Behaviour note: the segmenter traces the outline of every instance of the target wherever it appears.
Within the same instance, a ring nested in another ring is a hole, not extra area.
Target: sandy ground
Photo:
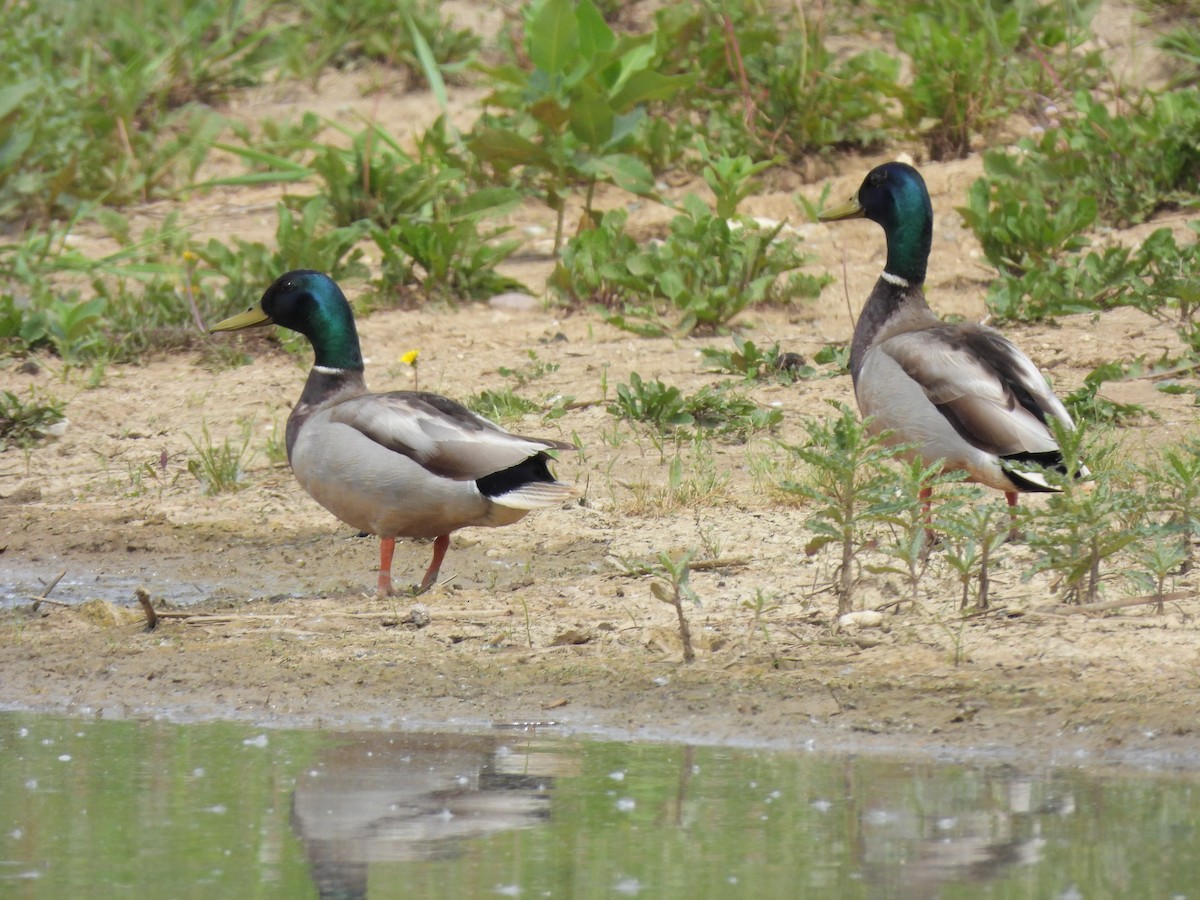
[[[605,734],[773,745],[983,752],[1087,764],[1130,762],[1200,766],[1197,703],[1200,675],[1195,574],[1176,581],[1183,596],[1159,616],[1144,606],[1085,616],[1057,607],[1047,578],[1022,579],[1033,557],[1022,545],[1008,548],[992,594],[997,611],[959,623],[957,580],[943,560],[933,559],[919,609],[889,607],[880,627],[850,631],[837,625],[833,555],[805,556],[807,512],[773,487],[795,473],[786,445],[802,439],[801,416],[824,412],[830,399],[854,404],[848,376],[746,388],[754,400],[783,410],[784,425],[745,444],[713,442],[699,455],[608,415],[606,404],[632,371],[691,391],[725,377],[706,371],[700,348],[731,346],[727,336],[650,340],[619,332],[592,315],[543,307],[518,312],[480,305],[376,313],[359,321],[370,384],[379,390],[413,387],[414,374],[398,357],[420,348],[419,386],[459,398],[515,383],[498,370],[528,365],[531,353],[558,369],[518,389],[524,396],[568,395],[576,401],[561,419],[508,422],[512,430],[575,441],[581,451],[562,455],[556,471],[583,492],[579,503],[534,514],[511,528],[457,532],[436,589],[420,599],[431,615],[425,628],[411,623],[412,599],[373,599],[377,543],[342,526],[304,494],[285,467],[272,467],[265,447],[298,395],[308,363],[261,339],[217,336],[245,342],[254,364],[210,373],[197,351],[108,369],[98,388],[51,358],[37,359],[36,372],[0,367],[0,390],[37,389],[69,401],[67,434],[35,450],[0,454],[0,572],[10,609],[0,623],[0,705],[105,716],[236,717],[277,724],[368,727],[471,728],[534,722]],[[883,265],[883,234],[870,222],[795,226],[834,282],[817,302],[742,315],[736,327],[762,347],[775,343],[809,358],[829,341],[847,342],[857,310]],[[1175,332],[1137,313],[1121,312],[1006,330],[1066,393],[1102,362],[1178,350]],[[977,158],[923,167],[937,216],[927,292],[938,311],[980,318],[990,272],[955,211],[981,167]],[[305,105],[341,119],[362,110],[398,133],[419,126],[432,107],[428,96],[362,97],[362,76],[336,75],[323,82],[320,97],[295,87],[268,87],[237,99],[230,113],[253,120]],[[199,195],[183,209],[195,232],[270,239],[279,189],[260,188]],[[687,610],[699,656],[683,664],[674,610],[651,596],[651,576],[630,574],[631,565],[690,549],[716,563],[691,575],[701,605]],[[1190,398],[1159,394],[1147,380],[1112,386],[1109,397],[1147,404],[1159,417],[1124,427],[1122,443],[1131,455],[1197,432]],[[186,467],[205,428],[215,442],[238,438],[246,427],[253,453],[243,491],[206,496]],[[529,244],[507,270],[538,291],[552,265],[544,246],[551,215],[531,204],[512,219]],[[743,207],[750,214],[800,223],[796,193],[816,201],[823,186],[783,170]],[[428,543],[402,542],[394,568],[400,582],[419,580],[431,551]],[[894,577],[866,575],[859,598],[867,608],[886,606],[901,589]],[[847,196],[877,159],[841,160],[831,197]],[[149,633],[132,593],[139,585],[173,615]],[[671,498],[667,470],[678,453],[697,497]],[[650,234],[668,217],[664,211],[633,203],[635,220]],[[454,112],[468,125],[479,92],[459,91]],[[49,597],[73,604],[29,603],[62,570],[67,574]],[[136,211],[148,223],[177,208],[161,202]],[[1176,215],[1120,237],[1131,241],[1164,222],[1182,230],[1185,219]],[[604,191],[599,207],[628,203],[630,198]],[[680,179],[677,195],[702,186]]]

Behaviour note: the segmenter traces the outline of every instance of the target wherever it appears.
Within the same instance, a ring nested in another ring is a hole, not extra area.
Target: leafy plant
[[[807,443],[787,448],[807,466],[803,480],[783,482],[779,487],[815,505],[805,524],[816,535],[807,543],[806,552],[811,556],[830,543],[840,547],[840,558],[835,583],[839,615],[853,610],[853,589],[857,579],[855,568],[857,554],[867,539],[866,534],[894,513],[896,506],[893,475],[886,464],[898,451],[887,444],[887,436],[872,434],[854,411],[844,404],[833,403],[838,415],[833,419],[807,417],[803,424],[808,436]]]
[[[486,389],[465,400],[466,406],[484,417],[503,424],[517,421],[526,414],[540,411],[542,407],[535,401],[524,398],[514,393],[512,389],[507,387],[498,390]]]
[[[205,245],[193,244],[188,252],[226,280],[224,311],[245,304],[245,298],[261,291],[281,273],[298,268],[313,268],[327,272],[336,280],[366,277],[368,270],[362,262],[363,251],[359,244],[368,229],[363,223],[338,227],[332,221],[328,201],[318,196],[303,201],[297,211],[284,204],[277,204],[276,250],[272,251],[263,243],[234,237],[231,247],[212,237]]]
[[[1179,572],[1190,555],[1190,542],[1186,539],[1166,539],[1160,534],[1154,534],[1152,543],[1143,543],[1136,551],[1136,560],[1142,569],[1130,572],[1132,580],[1137,584],[1150,590],[1156,600],[1156,612],[1160,615],[1164,613],[1165,587],[1168,578],[1174,573]]]
[[[930,496],[937,485],[961,479],[961,473],[945,473],[939,460],[929,465],[918,458],[901,463],[899,467],[900,475],[894,482],[893,500],[889,508],[879,510],[879,520],[886,525],[893,539],[880,546],[884,553],[896,561],[867,566],[867,570],[875,574],[897,574],[904,578],[908,588],[910,602],[917,604],[919,584],[927,565],[931,548],[936,538],[930,514]]]
[[[1080,17],[1081,5],[1072,3],[1042,5],[1030,2],[1000,3],[993,0],[972,0],[955,4],[923,2],[903,6],[894,16],[896,45],[912,60],[913,82],[901,95],[907,124],[921,134],[934,160],[966,157],[976,135],[988,135],[1018,109],[1067,86],[1086,86],[1096,78],[1092,73],[1098,66],[1098,53],[1074,60],[1071,54],[1087,35],[1074,19]],[[1064,51],[1055,70],[1050,61],[1058,50]]]
[[[701,354],[716,371],[738,375],[752,381],[776,380],[785,385],[795,381],[815,377],[819,371],[808,364],[799,354],[781,349],[778,342],[765,350],[757,347],[754,342],[735,333],[732,337],[734,350],[726,350],[710,347],[701,348]]]
[[[26,399],[22,399],[10,390],[0,391],[0,453],[11,447],[26,448],[35,445],[44,439],[55,425],[63,421],[64,403],[53,398],[40,398],[36,390],[31,388]]]
[[[956,573],[961,587],[960,610],[967,610],[970,600],[972,583],[975,583],[975,606],[983,611],[990,607],[991,575],[997,553],[1007,540],[1010,524],[1009,514],[1005,505],[993,500],[985,500],[983,489],[963,486],[955,498],[946,498],[939,504],[934,529],[945,538],[944,560]]]
[[[675,101],[685,112],[660,129],[659,142],[665,144],[667,128],[672,128],[679,143],[691,132],[702,134],[708,146],[722,155],[760,159],[783,155],[794,160],[840,148],[866,150],[883,141],[892,118],[889,106],[899,68],[892,55],[877,49],[841,54],[826,46],[826,17],[791,7],[751,2],[735,4],[667,4],[656,15],[656,27],[667,56],[667,70],[695,78]]]
[[[622,146],[644,115],[645,104],[670,98],[690,81],[689,77],[663,74],[658,67],[661,57],[656,32],[617,36],[601,17],[592,0],[536,0],[528,8],[524,47],[531,69],[511,62],[497,66],[479,66],[495,87],[485,103],[505,113],[486,117],[475,126],[467,145],[503,179],[518,167],[534,180],[545,203],[556,212],[555,250],[562,245],[567,194],[574,183],[586,184],[585,217],[590,218],[595,184],[606,181],[636,194],[649,195],[654,191],[652,175],[643,162],[622,151]]]
[[[1200,531],[1200,443],[1193,439],[1180,445],[1166,447],[1158,458],[1148,465],[1137,466],[1137,470],[1146,480],[1149,504],[1153,510],[1166,516],[1165,528],[1178,536],[1185,555],[1180,563],[1186,572],[1194,566],[1194,542]]]
[[[664,552],[659,554],[657,567],[651,570],[660,580],[651,583],[651,593],[657,599],[673,607],[676,612],[684,663],[694,662],[695,653],[684,607],[684,600],[689,600],[697,607],[701,604],[698,596],[689,586],[690,566],[694,550],[674,557]]]
[[[517,387],[522,387],[533,381],[541,379],[555,372],[560,368],[559,364],[546,361],[541,359],[536,351],[531,349],[527,351],[529,362],[518,368],[511,368],[504,366],[498,367],[498,372],[503,376],[515,380]]]
[[[1076,99],[1076,115],[1038,140],[1022,140],[1020,156],[992,150],[984,155],[985,176],[971,185],[968,206],[961,211],[1001,276],[989,292],[988,305],[999,318],[1031,318],[1130,304],[1158,317],[1171,308],[1189,320],[1197,304],[1196,243],[1180,248],[1170,230],[1159,229],[1137,250],[1115,245],[1080,256],[1090,243],[1083,234],[1099,222],[1120,226],[1141,221],[1165,206],[1200,203],[1200,99],[1193,90],[1140,97],[1128,115],[1113,116],[1104,105],[1081,92]]]
[[[520,242],[514,239],[495,241],[508,229],[503,228],[480,232],[479,215],[451,210],[444,219],[437,221],[400,221],[386,231],[374,231],[372,236],[383,255],[385,272],[393,276],[400,272],[406,273],[401,281],[385,278],[380,285],[381,292],[416,284],[425,295],[451,300],[456,298],[477,299],[512,290],[527,291],[520,282],[497,271],[497,267],[517,249]]]
[[[737,215],[741,202],[756,191],[758,184],[756,176],[775,165],[775,160],[755,162],[747,155],[732,157],[722,156],[712,157],[702,139],[696,141],[705,165],[702,171],[704,180],[714,195],[716,216],[730,220]]]
[[[1086,376],[1081,387],[1064,397],[1063,401],[1074,420],[1094,424],[1102,423],[1117,424],[1141,418],[1148,412],[1142,405],[1116,402],[1100,396],[1099,391],[1104,382],[1122,378],[1127,374],[1126,368],[1119,363],[1108,363],[1096,368]]]
[[[629,215],[623,208],[605,212],[595,227],[584,230],[566,243],[547,285],[569,305],[576,307],[597,306],[607,310],[621,309],[627,299],[635,296],[636,284],[628,277],[627,272],[618,262],[640,251],[638,244],[624,229]]]
[[[264,25],[265,6],[208,1],[190,4],[167,2],[141,7],[122,4],[102,9],[99,4],[20,6],[8,11],[0,44],[0,83],[11,86],[0,99],[0,144],[4,165],[0,167],[0,219],[45,220],[77,213],[83,204],[100,200],[115,205],[166,195],[195,174],[222,122],[208,106],[234,87],[255,82],[264,68],[263,52],[272,27]]]
[[[672,219],[669,234],[661,243],[600,263],[598,271],[603,289],[619,299],[619,309],[605,317],[612,325],[644,335],[687,334],[697,329],[712,330],[719,329],[747,307],[766,302],[785,302],[803,296],[817,296],[829,279],[796,272],[808,259],[799,249],[797,239],[783,236],[784,222],[770,228],[728,220],[713,214],[699,198],[690,194],[683,200],[683,212]],[[571,272],[554,281],[556,288],[570,282]],[[568,290],[576,296],[589,292],[574,285]]]
[[[480,47],[480,37],[470,29],[457,28],[442,14],[442,5],[435,0],[369,0],[352,4],[332,4],[310,0],[301,0],[298,21],[280,35],[284,48],[282,54],[284,71],[303,77],[315,85],[325,68],[344,68],[358,60],[367,59],[404,69],[421,84],[427,67],[426,55],[438,65],[454,70],[462,67]]]
[[[213,442],[206,424],[202,424],[201,438],[198,440],[190,435],[186,435],[197,456],[188,459],[187,469],[201,484],[205,493],[210,494],[239,491],[244,488],[245,467],[250,451],[250,428],[244,426],[240,444],[225,438],[219,445]]]
[[[1039,555],[1028,575],[1049,570],[1057,575],[1059,592],[1067,603],[1095,603],[1098,597],[1105,563],[1141,537],[1137,524],[1142,514],[1137,494],[1118,482],[1109,467],[1112,448],[1092,443],[1088,449],[1088,465],[1094,474],[1088,481],[1080,481],[1077,476],[1082,466],[1082,449],[1088,433],[1084,428],[1066,429],[1055,419],[1052,423],[1056,440],[1062,452],[1064,471],[1043,470],[1047,481],[1061,490],[1047,495],[1044,509],[1038,512],[1028,538],[1029,548]]]
[[[635,372],[630,374],[629,384],[618,384],[615,402],[607,408],[611,415],[652,425],[657,431],[666,432],[694,426],[696,431],[745,437],[751,432],[775,427],[783,419],[780,410],[760,407],[745,397],[731,391],[725,386],[705,387],[693,395],[684,395],[679,388],[664,384],[661,380],[645,381]]]

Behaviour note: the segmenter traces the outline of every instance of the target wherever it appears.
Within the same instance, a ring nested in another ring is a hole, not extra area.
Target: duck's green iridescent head
[[[886,233],[888,256],[885,271],[914,285],[923,282],[932,241],[933,212],[927,188],[919,172],[911,166],[900,162],[890,162],[877,167],[867,175],[855,196],[846,202],[818,213],[819,220],[826,221],[865,217],[880,224]]]
[[[311,270],[294,270],[278,278],[265,292],[258,306],[216,324],[211,331],[233,331],[255,326],[274,323],[298,332],[308,337],[314,349],[316,366],[330,369],[361,370],[363,365],[352,309],[338,285],[325,274]]]

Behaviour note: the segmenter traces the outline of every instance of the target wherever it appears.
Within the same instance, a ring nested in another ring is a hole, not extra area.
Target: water
[[[511,731],[465,735],[268,730],[234,723],[190,724],[69,719],[5,712],[0,723],[0,897],[158,897],[683,898],[1080,898],[1200,896],[1200,794],[1195,773],[1137,772],[1099,774],[1059,768],[582,740]]]

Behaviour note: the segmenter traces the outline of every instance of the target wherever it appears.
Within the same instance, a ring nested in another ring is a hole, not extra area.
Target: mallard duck
[[[346,525],[381,538],[378,593],[392,595],[391,569],[396,537],[434,538],[433,557],[419,587],[421,593],[435,583],[453,531],[468,526],[503,526],[517,521],[532,509],[557,506],[577,493],[551,476],[547,451],[577,449],[567,442],[514,435],[442,395],[416,391],[367,393],[361,351],[351,307],[335,281],[318,271],[296,270],[279,277],[265,292],[258,306],[218,323],[211,331],[233,331],[274,322],[308,337],[316,359],[286,427],[286,449],[293,472],[308,494]]]
[[[928,306],[923,289],[932,239],[933,214],[927,187],[915,167],[894,161],[871,170],[852,199],[819,213],[821,222],[866,217],[883,226],[887,245],[887,262],[858,319],[851,344],[850,367],[858,406],[875,433],[890,429],[894,443],[917,444],[916,454],[927,463],[943,460],[947,469],[964,470],[970,479],[1004,492],[1012,509],[1020,492],[1054,491],[1038,468],[1063,468],[1063,458],[1049,423],[1054,419],[1073,429],[1073,420],[1036,366],[1018,347],[994,329],[980,324],[941,322]]]

